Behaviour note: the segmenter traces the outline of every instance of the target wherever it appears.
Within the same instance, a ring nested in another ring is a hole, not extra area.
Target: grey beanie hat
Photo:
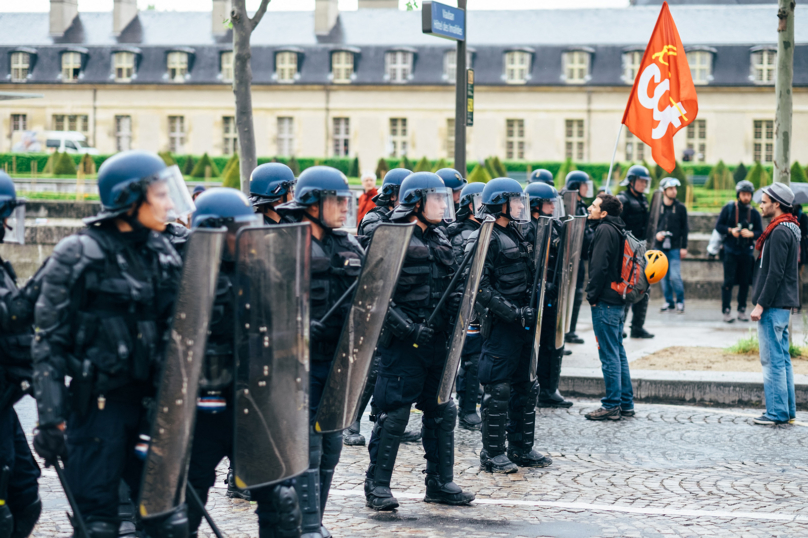
[[[795,197],[793,191],[784,183],[775,182],[771,185],[763,188],[763,193],[767,194],[772,200],[778,202],[782,205],[792,208]]]

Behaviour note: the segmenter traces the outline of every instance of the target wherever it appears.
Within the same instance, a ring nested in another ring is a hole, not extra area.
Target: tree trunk
[[[792,98],[795,0],[779,0],[778,19],[778,37],[776,82],[775,91],[777,100],[775,124],[775,138],[774,180],[790,185],[790,151],[792,128]]]
[[[252,74],[251,69],[251,47],[250,42],[251,34],[265,13],[270,0],[262,0],[260,7],[251,20],[247,13],[245,0],[233,0],[232,6],[231,19],[233,30],[233,50],[234,54],[233,71],[233,92],[235,97],[236,111],[235,119],[238,136],[241,188],[242,192],[249,196],[249,178],[257,164],[256,149],[252,110],[251,89]]]

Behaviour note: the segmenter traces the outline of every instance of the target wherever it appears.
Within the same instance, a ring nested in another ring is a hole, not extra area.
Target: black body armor
[[[461,221],[455,222],[449,225],[447,229],[447,233],[452,245],[453,250],[456,262],[459,267],[465,256],[465,247],[471,236],[480,229],[481,225],[480,223],[470,218],[468,218]]]
[[[17,289],[17,279],[11,263],[0,259],[0,411],[17,402],[29,389],[32,380],[33,370],[30,348],[33,335],[33,302],[38,291],[38,284],[33,278],[23,290]]]
[[[392,211],[387,207],[381,206],[377,206],[366,213],[359,226],[357,231],[357,235],[371,237],[376,228],[382,223],[389,222],[389,218]]]
[[[644,240],[649,219],[649,204],[644,194],[634,195],[630,190],[626,190],[617,195],[623,205],[621,217],[626,226],[626,230],[630,232],[636,238],[640,240]]]
[[[204,363],[200,380],[200,394],[205,395],[215,392],[229,396],[232,389],[234,368],[235,329],[234,325],[235,313],[235,300],[233,280],[235,269],[234,262],[222,261],[216,287],[216,294],[212,311]]]

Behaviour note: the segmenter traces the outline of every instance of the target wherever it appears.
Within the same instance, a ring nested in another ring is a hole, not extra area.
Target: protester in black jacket
[[[656,234],[654,240],[654,248],[661,250],[667,257],[669,264],[668,272],[661,283],[664,297],[666,302],[660,311],[669,312],[675,311],[680,314],[684,314],[684,288],[681,275],[681,259],[687,255],[687,245],[689,229],[686,206],[676,199],[677,189],[681,184],[677,178],[667,177],[660,182],[660,189],[664,195],[658,213],[650,216],[656,221]]]

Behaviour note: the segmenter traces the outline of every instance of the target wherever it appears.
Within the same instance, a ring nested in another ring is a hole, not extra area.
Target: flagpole
[[[622,133],[623,123],[621,122],[617,137],[614,148],[609,170],[606,183],[606,192],[608,192],[612,175],[613,170],[616,156],[616,152],[619,144],[620,137]]]

